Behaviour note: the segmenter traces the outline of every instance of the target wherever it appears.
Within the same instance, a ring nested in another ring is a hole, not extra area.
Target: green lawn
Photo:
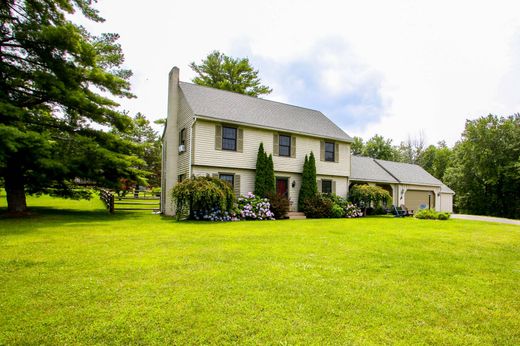
[[[29,199],[36,213],[24,220],[0,219],[0,344],[358,344],[520,344],[520,226],[456,220],[434,221],[385,217],[360,219],[217,223],[178,222],[155,215],[133,212],[108,215],[99,201],[66,201],[43,197]],[[0,208],[6,208],[3,196]],[[53,204],[57,209],[43,208]]]

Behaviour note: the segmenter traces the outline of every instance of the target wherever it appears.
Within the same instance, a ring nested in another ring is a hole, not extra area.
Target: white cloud
[[[167,74],[173,65],[181,67],[181,79],[188,80],[194,75],[188,67],[189,62],[199,60],[213,49],[229,52],[247,49],[253,56],[276,62],[283,66],[301,60],[319,61],[322,85],[333,94],[364,84],[355,79],[370,79],[373,72],[378,76],[383,107],[376,121],[361,128],[344,128],[348,133],[368,137],[379,133],[398,142],[423,130],[430,144],[445,138],[450,144],[458,139],[466,118],[473,118],[490,113],[509,114],[520,111],[520,95],[519,60],[520,4],[516,1],[444,1],[426,2],[410,0],[402,1],[282,1],[268,0],[260,2],[228,1],[149,1],[145,2],[105,0],[97,5],[107,22],[102,25],[87,25],[91,29],[120,33],[127,64],[135,73],[132,82],[138,99],[126,101],[122,104],[133,112],[141,111],[152,117],[164,117],[166,112]],[[314,52],[313,48],[332,38],[347,44],[350,49],[329,54]],[[284,90],[288,84],[275,82],[272,98],[289,102],[292,90]],[[370,104],[350,107],[351,114],[364,111],[355,108],[370,108]],[[294,80],[293,88],[310,87],[302,80]],[[347,62],[354,55],[358,61]],[[261,70],[262,76],[270,73]],[[362,69],[354,68],[361,63]]]

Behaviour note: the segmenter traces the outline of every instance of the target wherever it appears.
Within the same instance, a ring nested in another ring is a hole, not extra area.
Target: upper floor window
[[[325,142],[325,161],[329,161],[334,162],[335,160],[335,143],[331,142]]]
[[[289,136],[283,135],[279,135],[279,156],[287,156],[287,157],[291,156],[291,137]]]
[[[219,177],[222,180],[226,182],[233,188],[234,186],[234,175],[232,174],[220,174]]]
[[[223,150],[227,150],[236,151],[237,149],[237,128],[223,126],[222,129],[222,148]]]
[[[329,194],[331,194],[333,192],[332,189],[332,180],[322,180],[322,193]]]

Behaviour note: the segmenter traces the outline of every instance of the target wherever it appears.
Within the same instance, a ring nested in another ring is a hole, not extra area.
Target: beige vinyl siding
[[[197,135],[194,146],[193,165],[197,165],[240,168],[250,169],[254,170],[256,166],[256,160],[259,145],[262,141],[267,154],[272,154],[274,145],[273,140],[275,131],[240,126],[243,130],[243,152],[225,151],[219,151],[215,150],[215,134],[217,122],[212,122],[198,119],[195,125],[195,131]],[[292,134],[296,139],[296,149],[295,158],[289,157],[285,157],[273,156],[275,171],[297,173],[301,173],[305,155],[313,151],[316,158],[317,173],[319,174],[346,177],[350,174],[350,148],[348,143],[338,142],[339,158],[339,162],[322,162],[319,160],[320,146],[320,138]]]
[[[192,166],[192,174],[196,176],[214,176],[220,174],[236,174],[240,175],[240,194],[244,195],[250,192],[254,191],[255,171],[250,170],[238,169],[231,167],[210,167]]]
[[[178,130],[179,134],[184,127],[185,131],[185,152],[179,154],[178,159],[178,163],[177,176],[183,174],[187,177],[189,177],[189,166],[191,147],[192,127],[194,116],[192,111],[181,92],[179,102],[178,126]]]
[[[453,194],[449,193],[441,193],[440,196],[440,211],[447,212],[453,212]]]
[[[347,178],[334,176],[321,175],[317,175],[318,190],[322,190],[320,185],[322,180],[328,180],[332,181],[333,188],[333,190],[335,186],[335,194],[342,197],[347,197],[348,186],[348,182]]]

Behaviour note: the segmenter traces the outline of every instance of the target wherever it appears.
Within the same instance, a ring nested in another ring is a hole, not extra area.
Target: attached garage
[[[405,194],[405,204],[406,208],[416,211],[422,209],[435,209],[435,194],[433,191],[415,190],[407,190]]]

